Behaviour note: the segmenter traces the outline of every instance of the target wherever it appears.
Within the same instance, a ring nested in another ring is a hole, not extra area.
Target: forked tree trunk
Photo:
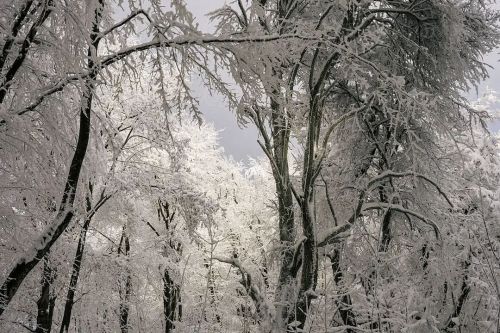
[[[294,253],[294,245],[296,233],[293,198],[291,187],[291,181],[289,171],[288,156],[288,147],[290,132],[289,125],[287,124],[286,115],[280,114],[279,107],[276,103],[272,103],[273,115],[273,129],[274,161],[276,162],[277,170],[273,170],[273,174],[276,186],[278,204],[279,226],[279,238],[282,249],[278,281],[275,300],[277,305],[277,321],[282,328],[286,325],[290,310],[294,308],[292,298],[294,294],[293,288],[295,279],[293,263]]]
[[[294,288],[297,271],[294,266],[294,245],[296,234],[293,197],[291,183],[288,158],[290,135],[290,122],[288,114],[281,104],[281,87],[276,87],[267,94],[270,100],[271,118],[269,124],[264,124],[258,110],[254,110],[257,115],[253,120],[264,139],[265,145],[262,147],[270,161],[276,189],[279,219],[279,237],[281,248],[278,283],[275,292],[276,316],[275,329],[284,330],[291,312],[294,308]],[[294,1],[286,0],[279,0],[277,6],[278,17],[277,21],[281,22],[289,12]],[[283,69],[279,65],[269,69],[271,77],[281,78]],[[267,31],[266,19],[262,16],[259,21],[263,29]],[[265,6],[268,1],[260,0],[258,5]],[[276,25],[281,34],[287,29]],[[271,137],[267,135],[267,125],[270,129]]]
[[[316,245],[315,224],[315,208],[314,204],[315,188],[315,182],[321,167],[316,160],[319,135],[321,128],[322,113],[317,101],[316,96],[312,96],[310,101],[308,125],[307,130],[307,136],[304,153],[302,181],[302,188],[303,194],[300,202],[301,212],[302,229],[305,239],[303,243],[303,252],[302,267],[299,287],[298,298],[295,305],[295,315],[288,318],[288,324],[294,321],[298,322],[296,328],[300,330],[304,329],[312,299],[314,299],[318,276],[318,250]]]

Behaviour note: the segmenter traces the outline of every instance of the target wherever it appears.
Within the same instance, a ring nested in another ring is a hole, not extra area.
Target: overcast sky
[[[217,95],[211,96],[207,90],[198,82],[194,82],[195,86],[195,94],[199,97],[200,105],[200,110],[203,114],[206,121],[214,124],[215,128],[219,130],[220,142],[226,153],[231,156],[237,161],[247,162],[247,156],[253,157],[257,157],[263,154],[257,143],[257,130],[251,126],[247,128],[240,128],[237,124],[235,115],[229,111],[227,106],[222,97]],[[220,8],[229,1],[219,0],[186,0],[188,8],[193,14],[200,25],[200,30],[207,32],[212,32],[214,28],[210,22],[206,14],[218,8]]]
[[[200,109],[204,115],[206,121],[214,124],[215,128],[220,131],[220,142],[226,153],[238,161],[246,162],[248,156],[253,157],[257,157],[263,154],[257,143],[257,131],[251,126],[243,129],[238,127],[236,120],[236,116],[229,111],[221,96],[216,95],[212,96],[199,83],[195,82],[195,94],[199,97],[200,105]],[[210,23],[206,14],[230,2],[223,0],[186,0],[189,9],[194,15],[197,21],[200,25],[200,30],[207,32],[213,31],[213,27]],[[500,92],[500,56],[498,51],[488,55],[485,59],[487,63],[494,67],[490,72],[490,78],[485,81],[481,86],[479,90],[479,95],[483,94],[487,88]],[[471,91],[467,96],[472,100],[478,99],[475,91]],[[496,7],[500,9],[500,3],[496,3]]]

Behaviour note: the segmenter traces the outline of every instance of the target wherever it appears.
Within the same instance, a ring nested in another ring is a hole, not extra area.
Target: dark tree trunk
[[[384,215],[382,222],[382,228],[381,242],[380,240],[378,251],[381,252],[386,252],[388,251],[390,242],[392,237],[391,236],[391,230],[390,226],[392,215],[392,211],[389,209]]]
[[[63,317],[61,324],[60,333],[68,332],[71,319],[72,307],[73,309],[75,294],[81,269],[82,262],[85,249],[86,236],[93,217],[99,209],[111,196],[104,196],[104,190],[101,194],[101,197],[95,206],[92,208],[92,183],[89,183],[89,193],[86,198],[86,210],[87,216],[82,227],[79,238],[76,252],[72,267],[72,271],[64,308]]]
[[[279,104],[271,98],[272,117],[273,153],[271,164],[275,163],[276,167],[272,169],[275,182],[278,202],[279,226],[279,234],[282,251],[277,290],[276,295],[278,321],[281,325],[285,325],[289,316],[289,309],[293,308],[291,300],[292,294],[291,289],[294,283],[295,278],[293,266],[294,250],[293,246],[295,241],[296,232],[295,223],[293,197],[289,172],[288,151],[290,132],[287,116],[280,108]]]
[[[132,285],[130,268],[128,266],[125,270],[125,277],[124,286],[120,288],[120,303],[119,307],[120,321],[120,327],[121,333],[128,333],[129,329],[129,310],[130,298],[132,289]],[[122,238],[120,242],[119,253],[125,255],[128,263],[130,247],[129,237],[127,233],[127,229],[124,227],[122,235]]]
[[[345,292],[343,281],[343,276],[342,269],[340,264],[341,254],[339,249],[335,249],[333,255],[329,256],[331,264],[334,280],[342,295],[338,301],[338,299],[335,301],[341,318],[344,325],[349,326],[346,330],[347,333],[353,333],[356,331],[350,327],[357,327],[356,319],[355,315],[352,310],[352,302],[351,298],[349,294]]]
[[[165,268],[163,282],[164,286],[163,290],[164,294],[163,293],[164,315],[166,324],[165,329],[165,333],[172,333],[175,327],[174,322],[181,319],[182,315],[181,299],[180,290],[180,286],[173,281],[169,274],[168,270]]]
[[[164,309],[165,331],[167,333],[172,332],[175,328],[174,322],[182,319],[181,293],[180,286],[172,279],[171,274],[168,269],[164,269],[163,276],[163,301]],[[175,226],[173,222],[175,215],[175,211],[170,211],[170,206],[168,202],[163,202],[160,198],[158,201],[158,218],[164,223],[166,232],[172,237],[173,237]],[[176,253],[180,255],[182,252],[182,244],[171,238],[166,246],[170,247]],[[148,223],[158,237],[160,234],[152,225]],[[164,254],[169,253],[169,251],[165,251]],[[212,289],[211,292],[215,290]]]
[[[469,270],[471,263],[471,251],[469,251],[468,258],[463,262],[462,267],[464,273],[460,290],[460,294],[456,302],[454,302],[454,309],[447,322],[445,329],[446,332],[456,332],[456,323],[452,318],[459,318],[462,312],[463,307],[468,297],[470,292],[469,277]]]
[[[303,203],[302,213],[303,231],[306,238],[303,244],[303,251],[302,268],[300,282],[300,287],[298,299],[295,306],[295,312],[293,316],[289,316],[288,321],[289,324],[294,321],[298,321],[300,323],[296,328],[303,329],[308,316],[308,312],[311,302],[314,298],[318,275],[318,251],[316,246],[315,239],[311,208],[309,201],[308,203]]]
[[[289,116],[280,103],[281,97],[281,87],[277,87],[268,93],[271,111],[271,119],[266,123],[267,119],[262,118],[259,110],[255,108],[255,116],[253,120],[264,139],[264,143],[262,147],[270,161],[276,188],[279,219],[279,237],[281,248],[281,255],[278,281],[275,296],[277,325],[281,330],[285,327],[288,319],[290,310],[294,310],[294,293],[292,289],[295,281],[294,262],[294,244],[296,234],[294,212],[293,196],[290,177],[288,157],[290,134]],[[280,21],[288,14],[294,1],[286,0],[281,0],[277,3],[278,15]],[[283,78],[281,66],[276,66],[271,69],[269,74],[277,78]],[[259,21],[264,31],[269,31],[265,17],[259,17]],[[280,33],[284,33],[287,27],[276,25]],[[267,0],[260,0],[259,4],[265,7]],[[269,127],[271,135],[267,135]]]
[[[35,332],[38,333],[46,333],[50,332],[52,324],[53,312],[56,298],[51,291],[51,286],[55,278],[56,271],[52,266],[49,259],[49,255],[47,254],[44,260],[44,264],[41,282],[41,293],[39,298],[37,302],[37,324]]]
[[[91,219],[89,218],[85,220],[85,221],[79,237],[77,249],[73,263],[69,286],[66,298],[62,322],[61,323],[60,333],[68,332],[69,327],[71,319],[71,315],[72,309],[74,302],[75,293],[79,277],[85,246],[86,235],[90,224]]]
[[[321,126],[322,113],[320,108],[317,103],[317,97],[313,95],[310,102],[307,135],[305,146],[303,165],[302,184],[303,195],[299,203],[301,208],[301,213],[302,229],[305,239],[303,243],[303,251],[302,268],[300,280],[299,293],[295,306],[295,311],[294,316],[289,316],[288,321],[289,324],[294,321],[298,321],[297,329],[303,329],[304,328],[311,302],[314,297],[314,293],[316,288],[318,275],[318,250],[316,245],[315,232],[315,216],[314,209],[315,181],[322,165],[317,165],[316,154]]]
[[[60,204],[58,212],[53,223],[53,227],[46,232],[38,241],[36,254],[31,257],[21,259],[10,272],[0,288],[0,316],[1,316],[26,277],[37,264],[49,251],[52,246],[66,229],[73,217],[72,207],[74,202],[80,174],[87,149],[90,133],[90,121],[92,101],[96,78],[98,69],[96,67],[93,59],[96,54],[99,41],[99,24],[102,13],[103,3],[104,0],[100,0],[99,5],[95,11],[95,19],[93,24],[91,36],[92,44],[88,50],[88,67],[92,72],[85,84],[85,89],[82,98],[82,107],[80,113],[80,126],[76,148],[71,163],[62,198]]]

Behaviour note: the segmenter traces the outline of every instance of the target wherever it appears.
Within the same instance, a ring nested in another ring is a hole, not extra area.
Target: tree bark
[[[343,274],[340,262],[341,256],[341,251],[335,248],[333,255],[329,256],[331,264],[334,280],[337,286],[341,291],[342,295],[339,300],[335,300],[340,316],[344,325],[349,326],[346,330],[347,333],[353,333],[356,331],[350,327],[357,327],[356,319],[355,315],[352,310],[352,300],[349,294],[345,292],[344,288],[343,279]]]
[[[454,302],[454,308],[446,324],[444,331],[447,332],[452,332],[456,331],[457,323],[452,319],[459,318],[462,312],[463,307],[469,295],[471,289],[469,283],[469,269],[471,265],[471,250],[469,250],[468,258],[464,261],[462,265],[463,272],[462,282],[460,290],[460,294],[456,302]]]
[[[129,314],[130,298],[132,289],[132,285],[130,268],[126,266],[125,273],[125,279],[123,289],[120,285],[120,303],[119,307],[120,323],[120,327],[121,333],[128,333],[129,329]],[[129,239],[128,232],[125,226],[122,233],[122,238],[120,242],[119,253],[125,255],[128,264],[130,248],[130,244]]]
[[[272,101],[271,106],[273,114],[272,125],[274,153],[274,161],[278,170],[273,170],[278,201],[279,227],[279,232],[280,242],[282,249],[281,263],[279,273],[278,284],[276,292],[277,313],[279,318],[278,323],[285,326],[289,313],[291,297],[293,297],[292,288],[294,284],[295,277],[293,273],[294,243],[296,234],[293,199],[289,170],[288,157],[288,147],[290,135],[290,129],[284,112],[277,103]]]
[[[85,248],[86,236],[93,217],[99,209],[111,196],[104,196],[104,189],[101,194],[101,198],[93,208],[91,203],[92,197],[92,184],[89,183],[89,193],[86,198],[86,209],[87,217],[85,218],[79,238],[76,252],[72,267],[72,271],[64,308],[63,317],[60,329],[60,333],[68,332],[71,319],[72,310],[74,303],[74,299],[79,277]]]
[[[79,237],[77,249],[73,263],[69,286],[66,298],[62,322],[61,321],[60,333],[68,332],[69,327],[71,319],[71,315],[72,309],[74,302],[75,293],[79,277],[85,246],[86,235],[90,224],[91,219],[87,218],[84,223]]]
[[[165,324],[166,322],[165,331],[167,333],[171,333],[175,328],[174,322],[181,319],[182,315],[181,299],[180,290],[180,286],[173,281],[169,274],[168,270],[165,268],[163,281],[164,285],[163,292],[164,290],[163,298],[164,310]]]
[[[103,4],[104,0],[100,0],[98,6],[95,11],[95,17],[92,29],[91,36],[92,43],[88,50],[88,67],[92,72],[85,84],[84,91],[82,97],[82,106],[80,112],[80,124],[78,138],[76,148],[71,163],[64,190],[59,207],[58,212],[52,224],[37,241],[32,252],[28,254],[25,258],[21,258],[10,272],[0,288],[0,317],[17,292],[20,286],[26,277],[38,263],[49,251],[52,246],[66,229],[73,217],[73,212],[72,210],[80,175],[87,149],[90,133],[90,121],[92,102],[95,85],[95,81],[98,70],[95,66],[94,58],[96,54],[99,41],[99,24],[102,14]]]
[[[44,259],[44,264],[41,282],[41,293],[39,298],[37,301],[37,324],[35,332],[38,333],[46,333],[50,332],[52,326],[52,322],[55,303],[56,298],[51,291],[51,286],[55,278],[56,271],[51,264],[49,257],[49,254],[47,254]]]
[[[290,126],[287,112],[281,104],[281,86],[266,92],[270,100],[271,119],[267,120],[262,119],[258,109],[254,110],[256,114],[253,120],[264,139],[265,143],[262,147],[266,154],[272,167],[273,176],[275,183],[278,206],[279,224],[279,240],[282,247],[278,281],[275,293],[276,315],[276,328],[281,330],[285,329],[290,312],[294,307],[293,303],[295,278],[293,263],[294,255],[294,245],[296,234],[293,198],[290,175],[288,158],[290,135]],[[287,14],[293,1],[287,0],[278,0],[277,5],[277,23],[275,28],[279,29],[280,34],[285,32],[285,27],[280,25]],[[275,66],[269,70],[269,75],[281,78],[283,69],[279,66]],[[264,31],[269,32],[265,17],[259,17],[260,24]],[[260,0],[258,5],[265,7],[267,0]],[[270,138],[267,133],[267,127],[271,132]]]
[[[321,127],[322,112],[317,102],[317,96],[313,95],[311,98],[307,131],[307,137],[305,145],[302,180],[302,187],[303,195],[300,202],[301,210],[302,229],[305,240],[303,244],[303,252],[302,267],[298,298],[295,305],[295,311],[294,316],[289,316],[288,321],[289,324],[294,321],[300,322],[296,327],[303,330],[308,315],[308,311],[312,300],[315,296],[314,292],[316,288],[318,276],[318,250],[316,245],[314,203],[313,203],[315,192],[315,182],[316,178],[319,173],[321,166],[317,164],[316,147],[318,146],[319,134]]]
[[[163,301],[164,309],[165,331],[167,333],[173,332],[175,328],[174,322],[182,318],[182,314],[181,293],[180,286],[172,279],[171,274],[168,270],[168,268],[165,268],[163,274]],[[173,238],[174,228],[173,222],[175,215],[175,211],[170,211],[170,206],[167,201],[163,202],[160,198],[158,201],[158,218],[164,223],[166,232]],[[182,244],[175,241],[171,238],[166,246],[170,247],[175,252],[180,255],[182,251]],[[150,223],[149,225],[159,238],[160,234]],[[165,251],[164,254],[169,253],[169,251]]]

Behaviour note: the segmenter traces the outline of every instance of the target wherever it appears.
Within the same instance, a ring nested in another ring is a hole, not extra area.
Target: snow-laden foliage
[[[90,1],[18,0],[0,4],[0,331],[13,332],[402,332],[498,332],[500,323],[500,201],[499,146],[490,117],[497,117],[496,92],[490,91],[474,104],[463,97],[489,74],[482,56],[499,46],[499,16],[490,1],[236,0],[209,14],[217,29],[212,36],[200,30],[184,1],[94,0]],[[203,123],[203,109],[191,89],[194,79],[210,92],[221,95],[241,126],[256,126],[263,156],[243,165],[226,156],[214,127]]]

